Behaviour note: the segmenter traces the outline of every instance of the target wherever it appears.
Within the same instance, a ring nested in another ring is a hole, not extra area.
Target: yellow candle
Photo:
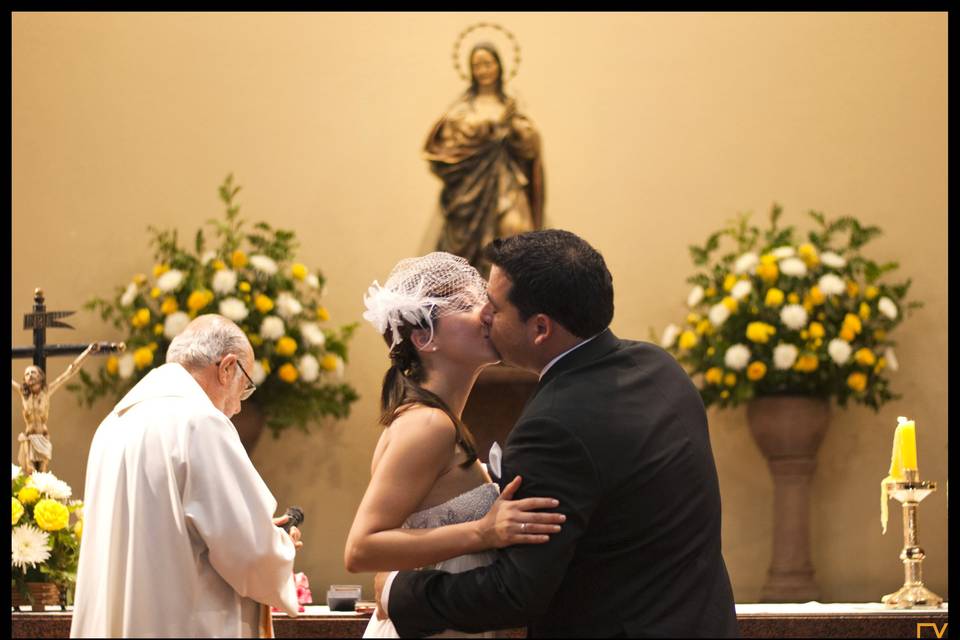
[[[917,470],[917,460],[915,423],[902,416],[898,419],[898,424],[895,431],[890,467],[888,474],[881,482],[881,518],[882,532],[886,532],[888,517],[888,505],[887,482],[904,482],[906,469]]]
[[[897,430],[901,432],[900,444],[901,452],[901,459],[904,470],[917,470],[917,459],[916,440],[915,423],[911,420],[905,420],[898,425]]]

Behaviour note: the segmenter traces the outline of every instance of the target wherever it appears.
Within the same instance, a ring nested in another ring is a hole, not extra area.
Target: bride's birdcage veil
[[[375,280],[364,296],[365,311],[362,316],[382,334],[391,331],[391,349],[402,341],[399,328],[404,324],[429,329],[431,341],[433,337],[435,319],[454,313],[467,311],[486,302],[486,282],[476,269],[464,258],[445,252],[434,252],[424,256],[404,259],[395,266],[382,286]]]

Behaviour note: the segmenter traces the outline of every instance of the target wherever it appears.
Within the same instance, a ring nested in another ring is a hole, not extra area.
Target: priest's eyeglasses
[[[247,400],[256,391],[257,387],[245,370],[238,359],[236,363],[240,370],[247,379],[249,384],[244,389],[241,393],[240,400],[243,401]],[[222,359],[214,364],[218,366],[222,363]]]

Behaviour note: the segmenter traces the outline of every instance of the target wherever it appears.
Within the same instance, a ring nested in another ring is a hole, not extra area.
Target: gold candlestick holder
[[[896,592],[883,596],[881,600],[887,607],[902,609],[917,607],[937,607],[942,603],[943,599],[925,587],[922,580],[922,561],[925,556],[924,551],[917,544],[917,505],[936,489],[936,483],[931,481],[920,481],[918,470],[905,470],[905,481],[888,483],[889,496],[902,503],[904,546],[899,556],[904,565],[905,579],[904,585]]]

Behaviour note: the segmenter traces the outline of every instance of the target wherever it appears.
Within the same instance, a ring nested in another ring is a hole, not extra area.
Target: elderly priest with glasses
[[[297,615],[296,591],[292,568],[301,533],[293,526],[289,534],[280,527],[288,517],[274,518],[277,502],[250,461],[230,419],[256,388],[247,374],[255,356],[245,333],[231,321],[215,314],[195,318],[170,344],[166,363],[147,374],[112,410],[94,434],[86,469],[84,533],[81,544],[71,637],[245,637],[272,636],[269,605]]]

